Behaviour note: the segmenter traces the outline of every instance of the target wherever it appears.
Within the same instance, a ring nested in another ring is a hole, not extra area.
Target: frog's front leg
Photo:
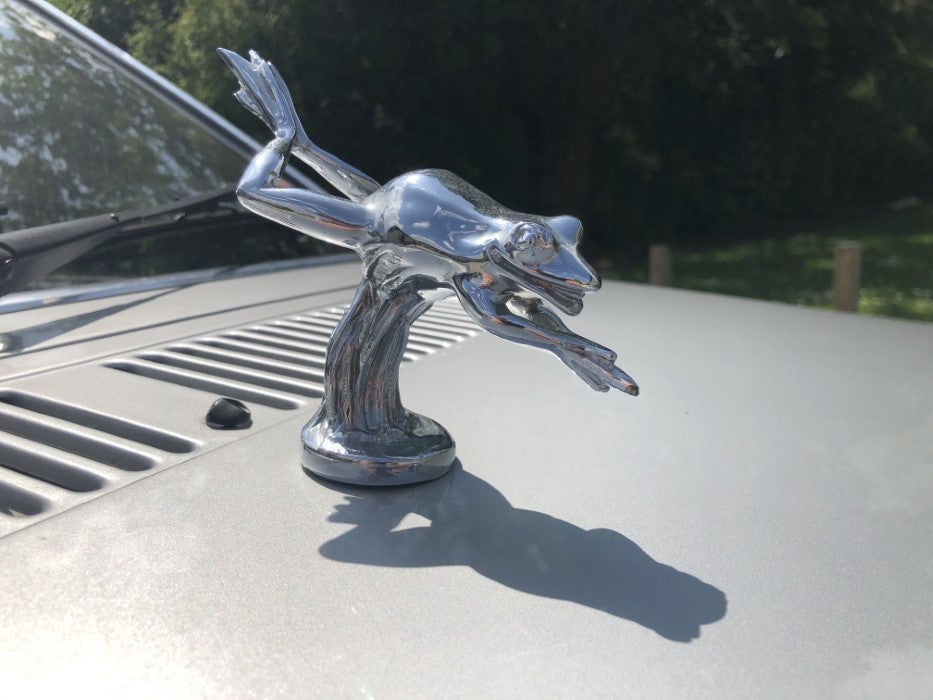
[[[515,289],[503,288],[483,274],[461,276],[455,280],[455,289],[463,307],[480,326],[491,333],[505,339],[551,351],[593,389],[604,392],[614,388],[636,396],[640,390],[634,380],[615,365],[616,355],[613,351],[569,330],[556,314],[547,309],[537,297],[524,295]]]

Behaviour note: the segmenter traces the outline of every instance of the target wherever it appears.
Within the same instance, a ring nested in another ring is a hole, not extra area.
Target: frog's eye
[[[553,232],[546,226],[536,223],[523,223],[513,231],[508,247],[513,259],[526,265],[539,265],[553,258],[557,252],[556,245]]]
[[[521,224],[513,234],[514,248],[519,251],[524,251],[532,249],[541,249],[553,245],[553,237],[550,231],[543,226],[536,224]]]

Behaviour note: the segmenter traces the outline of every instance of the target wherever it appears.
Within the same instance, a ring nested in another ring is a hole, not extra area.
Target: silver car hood
[[[620,351],[620,365],[640,381],[641,397],[593,393],[553,358],[465,329],[449,304],[428,320],[401,377],[405,405],[440,421],[457,439],[459,462],[450,475],[427,485],[378,490],[339,487],[310,479],[299,467],[299,430],[318,403],[314,379],[288,360],[289,342],[313,346],[301,319],[327,317],[350,298],[360,266],[331,265],[7,314],[2,325],[23,347],[0,361],[0,493],[20,516],[1,514],[0,674],[4,689],[64,693],[80,687],[142,695],[379,697],[536,696],[923,696],[933,687],[933,436],[933,326],[609,282],[572,324],[574,330]],[[249,430],[217,432],[203,424],[210,402],[233,391],[243,394],[255,421]],[[263,335],[284,342],[257,356],[243,350]]]

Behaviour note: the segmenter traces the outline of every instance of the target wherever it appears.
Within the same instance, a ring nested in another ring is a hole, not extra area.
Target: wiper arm
[[[132,236],[149,233],[156,227],[167,227],[186,218],[189,214],[217,211],[222,203],[229,202],[238,208],[234,187],[225,187],[148,209],[106,214],[0,234],[0,296],[15,292],[40,279],[86,252],[119,235]]]

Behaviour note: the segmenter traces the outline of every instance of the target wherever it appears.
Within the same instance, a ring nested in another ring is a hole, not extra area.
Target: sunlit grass
[[[831,295],[834,244],[841,240],[856,240],[862,245],[862,290],[859,305],[860,313],[933,321],[933,206],[923,206],[820,232],[805,232],[786,238],[731,245],[720,249],[697,252],[674,252],[673,286],[818,307],[830,307]],[[618,277],[633,281],[646,281],[645,269],[621,270]]]

